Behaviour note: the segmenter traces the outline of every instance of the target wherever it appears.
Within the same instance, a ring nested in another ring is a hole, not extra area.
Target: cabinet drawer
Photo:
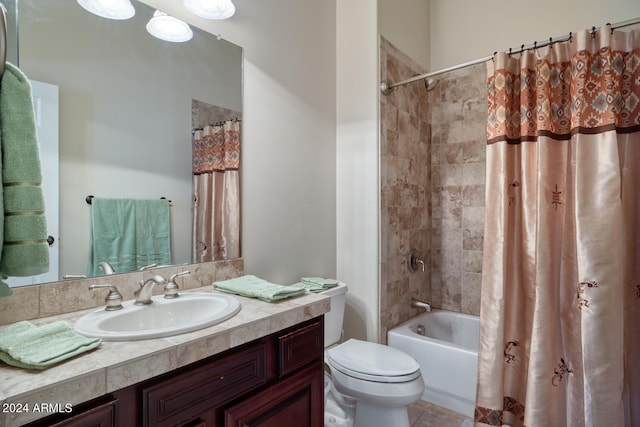
[[[324,339],[323,324],[322,317],[305,326],[284,334],[278,337],[278,369],[279,375],[283,376],[323,356],[324,346]]]
[[[104,427],[112,427],[117,425],[116,420],[116,409],[115,402],[109,402],[75,416],[68,420],[51,425],[51,427],[79,427],[83,426]]]
[[[263,340],[248,347],[216,360],[209,364],[179,375],[143,389],[143,416],[146,426],[171,426],[194,418],[209,409],[218,406],[262,385],[266,384],[267,378],[267,344]]]

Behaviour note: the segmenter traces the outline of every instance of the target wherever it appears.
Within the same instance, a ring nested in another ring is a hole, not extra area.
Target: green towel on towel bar
[[[59,321],[38,327],[27,321],[21,321],[0,329],[0,360],[9,365],[27,369],[45,369],[65,360],[87,351],[91,350],[99,346],[102,340],[98,338],[88,338],[77,334],[67,322]]]
[[[301,283],[305,285],[306,289],[311,292],[321,292],[328,289],[338,286],[338,281],[334,279],[328,279],[317,277],[301,277]]]
[[[264,301],[272,302],[304,294],[306,291],[305,285],[301,284],[292,285],[288,286],[275,284],[269,282],[252,275],[246,275],[241,277],[213,283],[214,289],[243,296],[257,298]]]
[[[30,82],[22,72],[11,63],[7,63],[0,85],[0,140],[2,156],[1,161],[2,183],[3,187],[0,193],[0,205],[4,208],[0,215],[0,248],[2,252],[0,258],[0,273],[3,278],[7,276],[28,276],[41,274],[49,271],[49,252],[45,214],[44,198],[41,186],[42,177]]]
[[[170,222],[169,201],[165,199],[134,199],[102,198],[94,197],[92,201],[92,228],[89,258],[88,275],[95,276],[103,274],[98,267],[99,263],[105,261],[111,264],[114,270],[119,273],[137,270],[150,264],[165,265],[172,264],[170,246]]]

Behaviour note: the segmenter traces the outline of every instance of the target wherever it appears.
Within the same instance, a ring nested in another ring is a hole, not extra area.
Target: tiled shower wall
[[[487,113],[486,65],[480,64],[437,76],[438,83],[429,94],[432,149],[431,163],[432,171],[432,263],[431,267],[432,299],[435,307],[465,313],[479,315],[484,232],[486,127]]]
[[[381,291],[380,341],[386,342],[386,330],[416,315],[419,311],[410,307],[411,296],[432,302],[432,307],[479,315],[484,221],[486,118],[486,73],[484,65],[477,65],[437,76],[438,83],[431,91],[427,91],[423,80],[395,88],[389,96],[381,96],[380,110],[381,122],[380,166],[381,180]],[[423,72],[418,65],[382,37],[380,41],[381,80],[397,81]],[[427,266],[426,271],[409,272],[407,261],[411,249],[416,249]]]
[[[381,119],[380,155],[381,197],[381,234],[380,341],[386,343],[387,329],[415,315],[416,311],[410,307],[411,296],[427,301],[431,300],[431,275],[429,270],[431,242],[431,171],[427,91],[424,84],[416,83],[395,88],[389,96],[381,95],[380,113]],[[381,37],[380,42],[381,80],[397,81],[422,72],[419,66]],[[417,250],[426,266],[425,271],[409,272],[407,260],[412,249]]]

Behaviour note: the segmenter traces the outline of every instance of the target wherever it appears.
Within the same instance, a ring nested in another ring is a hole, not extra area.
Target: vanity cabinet
[[[282,427],[323,427],[323,374],[323,317],[318,317],[187,366],[137,384],[75,407],[74,413],[61,420],[62,414],[36,421],[29,426],[80,426],[206,427],[239,426]]]

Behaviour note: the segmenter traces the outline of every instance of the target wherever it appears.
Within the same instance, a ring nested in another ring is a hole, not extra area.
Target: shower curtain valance
[[[204,129],[195,131],[193,141],[193,174],[198,174],[216,171],[235,170],[239,169],[240,157],[240,123],[237,121],[228,121],[223,124],[218,126],[206,126]]]
[[[527,51],[516,57],[504,52],[495,54],[494,61],[489,62],[487,140],[489,144],[504,140],[511,143],[536,140],[538,136],[547,136],[561,140],[569,140],[572,134],[581,133],[592,134],[614,129],[621,133],[640,131],[640,100],[634,87],[640,80],[640,49],[628,51],[629,46],[639,45],[640,31],[611,31],[607,26],[594,33],[585,30],[575,35],[571,42],[557,43],[547,48],[541,57],[542,49]]]

